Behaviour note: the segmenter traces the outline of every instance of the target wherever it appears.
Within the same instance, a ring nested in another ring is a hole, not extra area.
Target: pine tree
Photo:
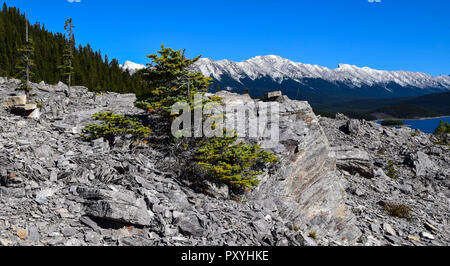
[[[73,61],[74,57],[75,44],[75,40],[73,30],[74,26],[70,17],[65,23],[64,29],[66,30],[66,35],[68,39],[66,43],[66,47],[64,48],[63,55],[63,64],[58,67],[62,72],[62,75],[67,78],[67,82],[69,87],[69,92],[71,85],[72,81],[72,77],[74,73]]]
[[[248,94],[249,94],[249,88],[245,88],[245,93]]]
[[[98,89],[123,93],[140,93],[144,87],[143,84],[142,76],[138,74],[131,75],[114,64],[105,64],[104,59],[98,51],[94,51],[90,45],[88,43],[84,46],[73,47],[72,70],[71,85],[75,84],[85,86],[92,90]],[[67,49],[68,44],[68,40],[64,34],[60,33],[53,33],[47,30],[43,24],[36,23],[35,25],[29,25],[29,36],[34,42],[34,54],[33,58],[34,64],[33,72],[30,76],[30,81],[38,83],[44,81],[50,84],[54,84],[61,80],[67,83],[67,77],[62,74],[68,71],[63,71],[60,67],[65,62],[64,53]],[[12,7],[8,7],[4,3],[0,11],[0,76],[5,77],[19,78],[17,67],[18,60],[21,56],[18,49],[26,46],[26,37],[23,33],[26,26],[26,19],[25,15],[20,13],[19,9]]]
[[[217,83],[216,90],[216,92],[220,92],[220,85],[221,84]]]
[[[21,83],[20,89],[25,91],[27,100],[29,100],[30,96],[29,92],[31,91],[30,80],[31,75],[33,74],[31,70],[34,66],[34,62],[33,58],[34,54],[34,44],[33,40],[29,37],[28,24],[28,20],[26,20],[26,32],[25,43],[22,47],[17,49],[19,55],[18,62],[16,66],[18,71],[18,75],[22,82]]]
[[[153,54],[148,56],[152,61],[152,63],[147,64],[147,68],[141,71],[146,84],[144,90],[137,93],[139,101],[136,105],[147,110],[152,110],[161,109],[165,111],[169,111],[173,104],[179,101],[184,101],[189,102],[194,94],[200,91],[205,91],[210,84],[211,79],[204,76],[199,72],[193,74],[189,70],[189,66],[199,60],[201,56],[191,59],[185,58],[184,53],[180,50],[176,51],[171,48],[166,48],[162,44],[160,52],[158,50],[159,55]]]

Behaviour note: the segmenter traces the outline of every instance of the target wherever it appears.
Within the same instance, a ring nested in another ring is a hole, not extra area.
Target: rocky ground
[[[1,179],[0,194],[0,245],[205,245],[303,245],[309,240],[302,233],[295,230],[276,213],[267,214],[263,207],[256,204],[231,200],[223,200],[197,193],[177,181],[171,174],[157,171],[156,163],[166,160],[163,155],[146,146],[134,145],[129,138],[118,139],[112,148],[102,139],[86,142],[78,135],[85,125],[93,122],[91,115],[100,111],[113,111],[120,114],[139,115],[142,111],[134,107],[135,96],[110,93],[97,95],[82,87],[73,87],[69,96],[66,86],[62,83],[53,86],[37,84],[31,93],[34,101],[43,105],[40,120],[28,119],[11,114],[4,109],[0,108],[0,175]],[[18,81],[0,79],[0,98],[5,98],[14,93]]]
[[[346,180],[347,204],[351,209],[357,219],[357,225],[363,233],[359,241],[363,245],[448,245],[450,241],[450,214],[449,210],[450,202],[450,146],[434,144],[436,140],[434,136],[405,127],[400,128],[384,127],[374,122],[351,120],[341,115],[336,119],[320,118],[320,122],[337,156],[338,174]],[[390,216],[386,211],[383,205],[391,203],[403,205],[411,209],[409,218],[401,218]]]
[[[173,172],[160,170],[160,164],[171,159],[147,145],[136,143],[129,137],[118,139],[112,147],[102,139],[85,142],[79,134],[84,126],[93,122],[92,115],[102,110],[131,115],[143,115],[142,111],[134,107],[135,96],[110,93],[98,95],[82,87],[74,87],[69,91],[63,83],[48,85],[42,83],[33,85],[32,100],[42,106],[40,119],[29,119],[9,113],[4,107],[0,109],[0,246],[19,245],[243,245],[444,245],[450,244],[449,215],[449,147],[433,144],[430,135],[407,129],[384,128],[373,123],[353,121],[350,130],[343,128],[348,122],[348,118],[333,119],[321,118],[319,124],[307,103],[285,102],[284,114],[292,120],[283,120],[286,128],[282,135],[291,144],[293,139],[301,142],[293,154],[286,155],[283,175],[262,182],[261,187],[243,200],[222,199],[195,192],[173,176]],[[402,219],[389,216],[382,205],[391,202],[397,202],[411,206],[411,219]],[[355,239],[355,242],[339,241],[319,230],[328,222]],[[18,81],[0,78],[0,101],[15,93]],[[397,178],[393,179],[386,176],[389,160],[394,161]],[[343,215],[344,211],[325,209],[341,207],[344,202],[353,215]],[[317,215],[319,209],[337,216]],[[313,228],[319,235],[315,240],[308,229]],[[297,227],[294,221],[301,221],[303,215],[307,221]],[[287,204],[290,200],[300,202],[300,207]],[[343,181],[348,196],[338,188]],[[328,152],[329,145],[321,128],[322,127],[332,147]],[[297,197],[299,188],[305,193]],[[335,158],[339,167],[335,171]]]

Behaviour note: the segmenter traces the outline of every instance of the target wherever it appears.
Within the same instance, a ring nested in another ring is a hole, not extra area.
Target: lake
[[[413,129],[418,129],[425,133],[434,133],[435,128],[438,126],[440,121],[449,122],[450,124],[450,117],[443,117],[439,118],[434,118],[415,120],[402,120],[405,124],[407,126]],[[377,121],[377,123],[381,123],[381,121]]]

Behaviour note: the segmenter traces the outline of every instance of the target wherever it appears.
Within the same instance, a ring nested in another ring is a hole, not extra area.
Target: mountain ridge
[[[360,67],[348,64],[340,64],[334,69],[317,65],[298,63],[276,55],[268,55],[264,56],[257,56],[241,62],[236,62],[225,59],[216,61],[209,58],[202,58],[191,66],[191,70],[213,78],[213,84],[210,88],[211,92],[215,91],[218,83],[222,89],[243,94],[249,89],[250,95],[256,97],[262,97],[265,93],[275,90],[281,90],[284,94],[293,99],[300,99],[309,101],[312,105],[362,99],[392,98],[418,96],[435,93],[440,93],[450,91],[450,76],[445,75],[433,76],[423,72],[375,70],[369,67]],[[138,64],[134,64],[141,68],[145,66]]]
[[[231,75],[235,80],[239,82],[242,75],[246,75],[252,79],[258,78],[258,75],[267,75],[277,81],[281,78],[289,77],[294,80],[298,81],[303,78],[321,78],[326,80],[339,81],[350,81],[359,88],[361,84],[372,85],[376,83],[386,83],[392,81],[403,86],[408,85],[412,85],[420,87],[441,86],[450,90],[450,75],[441,75],[435,76],[422,72],[418,72],[399,70],[390,71],[371,68],[366,66],[360,67],[351,64],[339,63],[337,68],[333,69],[315,64],[308,64],[297,62],[275,55],[266,55],[264,56],[256,56],[240,62],[232,61],[227,59],[215,60],[208,58],[202,58],[192,66],[193,70],[202,72],[205,75],[220,81],[223,74]],[[144,68],[144,65],[128,61],[123,64],[123,69],[138,70]]]
[[[369,67],[360,67],[353,65],[341,63],[337,68],[332,69],[318,65],[306,64],[292,61],[276,55],[269,55],[265,56],[257,56],[244,61],[238,62],[227,60],[223,60],[215,61],[208,58],[202,58],[192,67],[207,76],[211,76],[218,80],[225,74],[231,75],[236,81],[240,81],[243,74],[253,79],[255,79],[262,75],[266,75],[279,82],[284,78],[289,78],[299,82],[304,78],[319,78],[330,81],[337,81],[349,83],[359,88],[362,84],[370,86],[379,83],[383,83],[394,82],[402,86],[415,86],[420,88],[435,87],[440,87],[450,89],[450,77],[445,75],[434,76],[421,72],[414,72],[401,70],[397,71],[376,70]]]

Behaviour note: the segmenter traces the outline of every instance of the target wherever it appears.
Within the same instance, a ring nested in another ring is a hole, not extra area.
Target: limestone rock
[[[329,141],[335,146],[358,147],[367,153],[376,170],[374,179],[361,178],[359,173],[346,175],[342,174],[347,193],[347,205],[355,215],[357,227],[364,231],[359,241],[365,245],[373,244],[378,245],[445,245],[450,239],[450,231],[447,225],[449,209],[448,201],[450,197],[449,189],[450,185],[447,171],[450,167],[450,150],[447,146],[436,144],[437,139],[432,135],[408,128],[382,127],[377,122],[361,121],[362,135],[349,135],[342,131],[342,127],[346,126],[348,119],[333,119],[321,116],[320,122]],[[391,203],[400,208],[406,206],[409,210],[409,218],[404,219],[396,217],[396,213],[386,209],[385,203]],[[367,224],[386,224],[395,227],[395,236],[390,234],[387,226],[383,226],[382,232],[377,231],[377,226],[370,225],[370,231]],[[433,234],[434,240],[422,236],[418,239],[420,232],[427,232]],[[357,196],[363,192],[363,197]],[[389,173],[389,177],[384,173]]]
[[[15,96],[4,98],[2,102],[2,107],[7,108],[8,108],[19,105],[25,105],[27,100],[25,95],[21,95],[19,96]]]
[[[336,147],[332,147],[332,151],[335,153],[337,162],[336,160],[337,167],[344,170],[350,172],[348,173],[354,174],[358,173],[362,176],[370,178],[374,177],[374,168],[372,163],[367,152],[357,147],[351,146],[340,146]]]
[[[127,224],[131,224],[145,226],[150,226],[154,224],[154,215],[152,211],[147,209],[147,206],[144,200],[138,198],[130,191],[111,191],[99,189],[83,188],[79,188],[77,191],[81,196],[89,201],[86,212],[87,215],[93,217]]]
[[[238,200],[212,195],[226,195],[226,188],[209,188],[210,194],[188,186],[175,175],[178,166],[173,156],[149,146],[135,148],[124,138],[120,138],[120,145],[110,145],[103,140],[85,141],[77,134],[86,125],[94,122],[92,113],[107,111],[141,117],[147,115],[134,106],[135,95],[111,93],[95,94],[82,87],[72,86],[70,95],[58,90],[55,85],[44,84],[50,91],[40,90],[37,84],[32,84],[33,102],[44,103],[39,121],[19,117],[8,112],[7,108],[0,108],[0,245],[93,245],[210,246],[313,245],[446,245],[450,242],[448,222],[450,187],[449,175],[450,151],[446,146],[434,144],[435,140],[429,134],[405,129],[384,128],[373,122],[360,121],[361,135],[349,135],[339,130],[349,119],[343,116],[341,120],[315,116],[307,102],[289,100],[285,95],[269,101],[252,100],[248,95],[239,95],[222,92],[216,94],[235,107],[253,102],[253,111],[264,116],[264,109],[257,104],[279,103],[279,141],[264,137],[239,139],[253,144],[258,143],[276,153],[280,162],[258,177],[261,184]],[[336,155],[329,143],[335,146],[356,146],[365,151],[377,169],[376,178],[368,179],[336,168]],[[408,205],[411,209],[411,220],[393,217],[379,204],[380,200]],[[404,159],[413,154],[413,161],[427,161],[417,152],[422,152],[440,171],[427,167],[424,175],[415,176],[415,164],[404,163]],[[8,79],[0,87],[0,101],[7,99],[21,81]],[[396,237],[383,231],[383,222],[395,226]],[[389,161],[393,163],[398,179],[387,177]],[[408,235],[421,237],[420,242],[408,240]],[[308,232],[316,232],[317,240],[308,236]],[[428,232],[434,239],[428,238],[419,232]],[[21,232],[20,237],[16,233],[21,227],[28,230]],[[268,133],[270,124],[262,129]]]
[[[431,240],[434,240],[435,238],[433,235],[427,232],[421,232],[421,237]]]
[[[357,135],[357,136],[362,134],[363,130],[362,131],[361,121],[356,119],[351,119],[347,121],[346,125],[342,127],[342,129],[346,134],[353,135]]]
[[[203,235],[204,231],[204,229],[200,224],[198,219],[196,215],[190,214],[192,215],[185,215],[178,218],[176,220],[174,224],[178,226],[181,232],[185,234],[194,236],[198,237]]]
[[[25,104],[23,105],[16,105],[11,107],[11,112],[18,115],[24,116],[30,118],[38,119],[40,116],[40,110],[41,109],[37,108],[37,104]]]
[[[280,160],[280,164],[275,172],[262,177],[259,185],[247,196],[251,201],[260,202],[270,202],[275,205],[282,217],[297,224],[303,230],[309,228],[321,235],[333,235],[340,241],[344,240],[352,243],[360,236],[360,232],[352,223],[352,216],[347,210],[345,204],[346,194],[340,181],[335,173],[336,165],[335,157],[331,156],[329,143],[311,107],[307,102],[290,100],[285,95],[277,98],[275,103],[279,103],[279,141],[263,138],[258,141],[261,146],[273,151]],[[224,103],[238,106],[253,100],[247,96],[226,92],[221,92],[216,95],[222,97]],[[250,105],[256,107],[250,111],[257,112],[261,116],[266,111],[259,106],[257,101]],[[227,114],[227,119],[236,119],[231,115]],[[270,124],[268,124],[266,130],[270,130]]]
[[[267,95],[266,93],[264,98],[267,100],[273,100],[277,98],[282,96],[282,92],[280,91],[275,91],[271,92],[268,92]]]
[[[420,151],[416,153],[412,153],[407,156],[404,163],[408,164],[413,167],[417,176],[424,176],[431,173],[435,173],[437,171],[437,167],[436,166],[425,153],[424,153]]]

